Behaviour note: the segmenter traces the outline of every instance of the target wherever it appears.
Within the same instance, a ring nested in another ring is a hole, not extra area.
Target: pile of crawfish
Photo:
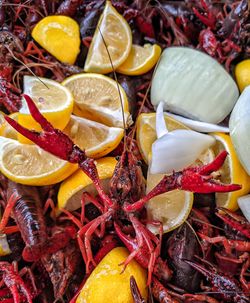
[[[228,154],[222,151],[212,163],[203,166],[191,167],[164,177],[156,187],[146,195],[143,173],[147,169],[130,131],[125,140],[111,155],[119,158],[107,193],[103,191],[94,162],[62,132],[54,128],[40,113],[29,96],[24,96],[34,119],[41,125],[43,132],[29,131],[10,118],[5,118],[15,129],[45,150],[64,160],[77,164],[90,177],[98,192],[97,198],[86,192],[82,194],[81,209],[72,212],[63,209],[60,216],[56,217],[54,207],[59,186],[34,187],[17,184],[0,175],[0,202],[2,217],[0,224],[0,236],[6,235],[12,253],[0,258],[0,302],[6,303],[39,302],[75,302],[78,294],[91,272],[107,253],[117,246],[126,246],[131,254],[124,262],[125,267],[133,258],[148,271],[149,302],[171,303],[192,302],[199,303],[203,302],[214,303],[225,302],[246,303],[250,301],[250,225],[239,212],[233,213],[223,208],[217,209],[215,203],[215,192],[228,192],[240,189],[240,184],[223,184],[213,179],[213,172],[219,170]],[[21,91],[23,75],[30,74],[62,81],[67,76],[82,72],[87,52],[99,18],[104,7],[105,1],[63,0],[20,0],[7,1],[1,0],[0,5],[0,109],[7,113],[17,112],[21,105]],[[205,52],[216,59],[231,73],[235,64],[242,59],[250,57],[250,22],[248,1],[224,1],[196,0],[174,1],[118,0],[111,3],[125,17],[132,29],[134,43],[142,45],[147,42],[159,44],[163,48],[173,45],[193,47]],[[32,40],[31,31],[35,24],[44,17],[57,14],[67,15],[79,22],[82,42],[81,51],[75,65],[66,65],[58,61]],[[161,222],[149,222],[159,227],[159,236],[151,234],[145,214],[145,203],[155,196],[174,189],[188,190],[195,193],[194,206],[187,220],[177,229],[162,236]],[[154,111],[147,93],[152,76],[152,71],[140,77],[118,76],[118,80],[126,91],[134,120],[140,112]],[[135,281],[131,276],[131,292],[135,303],[144,303]]]

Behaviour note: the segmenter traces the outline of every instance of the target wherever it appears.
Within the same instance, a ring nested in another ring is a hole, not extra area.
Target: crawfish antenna
[[[22,65],[35,77],[48,89],[50,88],[31,70],[29,66],[24,63],[23,61],[16,57],[12,50],[6,45],[5,46],[5,47],[11,55],[15,61],[19,62]]]
[[[107,46],[107,44],[105,40],[101,30],[99,26],[99,24],[97,27],[98,29],[104,44],[106,50],[108,55],[109,59],[113,72],[114,76],[117,86],[119,96],[122,112],[123,127],[124,131],[124,151],[126,148],[126,126],[124,110],[123,105],[121,93],[117,77],[113,64],[111,56]]]

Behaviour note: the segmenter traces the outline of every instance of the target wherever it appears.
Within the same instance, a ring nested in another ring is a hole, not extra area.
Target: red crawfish
[[[76,233],[76,229],[73,225],[47,227],[41,204],[41,200],[37,188],[23,185],[8,181],[7,190],[7,203],[0,225],[0,231],[4,232],[10,215],[14,218],[23,240],[26,246],[23,250],[22,255],[24,261],[33,262],[40,260],[48,273],[52,283],[55,297],[62,297],[65,292],[72,277],[76,269],[79,265],[80,253],[75,241]],[[10,275],[9,279],[14,284],[19,281],[15,275]],[[14,298],[18,294],[12,294]],[[2,262],[0,262],[0,266],[3,266]]]
[[[187,263],[198,271],[206,277],[208,281],[212,284],[212,292],[215,292],[219,294],[219,296],[223,298],[226,302],[245,303],[249,303],[250,301],[248,296],[243,293],[239,283],[236,279],[225,274],[217,271],[216,267],[212,266],[209,269],[210,263],[206,261],[206,268],[203,266],[195,262],[187,260],[184,261]]]
[[[213,179],[212,173],[221,167],[228,153],[223,152],[210,164],[199,167],[189,167],[180,172],[175,172],[168,176],[163,177],[159,184],[145,196],[139,197],[143,192],[140,183],[142,179],[142,173],[141,169],[132,153],[125,151],[122,156],[115,169],[113,180],[111,180],[110,194],[106,194],[102,188],[95,163],[93,159],[87,157],[84,151],[74,144],[72,140],[61,131],[53,127],[41,114],[30,97],[26,95],[24,95],[31,114],[36,121],[40,124],[43,130],[42,132],[31,131],[21,126],[15,121],[8,117],[5,118],[16,130],[45,150],[62,159],[73,163],[77,163],[82,170],[92,181],[95,186],[104,207],[101,215],[88,223],[81,228],[78,234],[79,245],[87,268],[87,273],[91,263],[95,264],[92,253],[90,240],[98,227],[113,219],[116,231],[118,235],[131,252],[127,260],[124,261],[125,266],[133,257],[144,267],[148,267],[148,283],[152,282],[152,277],[156,276],[161,280],[165,281],[171,279],[171,273],[166,264],[160,257],[160,240],[147,229],[145,225],[141,223],[138,217],[138,213],[144,206],[146,202],[155,196],[171,190],[178,189],[201,193],[222,192],[234,191],[240,189],[241,185],[231,184],[223,184]],[[125,219],[133,225],[136,237],[134,238],[124,233],[121,227],[122,220]]]

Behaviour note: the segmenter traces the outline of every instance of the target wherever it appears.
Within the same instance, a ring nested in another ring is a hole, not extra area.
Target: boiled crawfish
[[[80,263],[80,252],[75,242],[76,232],[76,228],[71,225],[46,227],[45,216],[44,218],[40,197],[37,188],[23,185],[8,181],[7,189],[7,204],[0,225],[1,233],[5,230],[10,214],[12,214],[18,229],[26,246],[23,250],[22,255],[24,261],[29,262],[40,261],[47,271],[50,277],[54,290],[55,297],[62,297],[66,290],[71,279]],[[18,283],[17,277],[13,274],[8,277],[12,283]],[[15,302],[20,302],[15,300],[15,297],[18,296],[18,289],[11,289]],[[5,270],[9,271],[8,266]]]
[[[82,255],[86,265],[87,274],[95,263],[92,253],[91,244],[91,240],[94,234],[98,234],[101,238],[104,233],[106,221],[113,221],[116,232],[119,237],[125,245],[130,250],[130,255],[124,262],[125,267],[134,257],[143,267],[148,268],[148,285],[154,280],[153,285],[164,287],[158,280],[167,281],[171,278],[171,272],[166,263],[161,259],[160,254],[161,243],[160,239],[150,232],[140,220],[140,213],[146,202],[155,196],[174,189],[182,189],[201,193],[220,192],[226,192],[240,189],[241,185],[231,184],[223,184],[214,180],[211,174],[222,165],[228,153],[223,152],[211,163],[207,165],[199,167],[190,167],[180,172],[175,172],[171,175],[165,176],[155,188],[143,197],[144,191],[142,172],[137,160],[132,153],[125,150],[116,166],[110,189],[109,195],[105,193],[101,185],[97,170],[93,159],[87,157],[84,151],[74,144],[64,133],[59,130],[54,128],[41,114],[30,97],[24,95],[33,118],[41,125],[43,132],[31,131],[21,126],[15,121],[8,117],[5,118],[15,129],[42,148],[47,151],[62,159],[73,163],[77,163],[82,170],[89,176],[96,188],[101,202],[96,201],[96,206],[99,202],[101,213],[99,216],[81,227],[77,236]],[[132,234],[128,234],[123,227],[123,222],[126,222],[130,227]],[[101,227],[100,231],[97,230]]]

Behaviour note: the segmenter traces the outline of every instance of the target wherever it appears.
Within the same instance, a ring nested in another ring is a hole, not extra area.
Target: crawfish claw
[[[241,189],[241,185],[235,184],[225,184],[218,181],[214,179],[212,173],[218,170],[223,164],[227,156],[227,152],[223,151],[210,163],[201,167],[190,167],[184,170],[177,181],[177,188],[198,193],[203,193],[224,192],[228,192],[235,191]]]
[[[33,142],[46,151],[64,160],[68,161],[72,163],[79,163],[80,159],[86,158],[84,152],[80,148],[76,146],[70,138],[61,131],[57,129],[55,129],[39,111],[36,106],[32,99],[28,95],[23,95],[28,105],[30,112],[32,116],[41,126],[43,130],[42,132],[32,131],[27,129],[9,117],[5,116],[6,121],[15,129],[24,136]]]

